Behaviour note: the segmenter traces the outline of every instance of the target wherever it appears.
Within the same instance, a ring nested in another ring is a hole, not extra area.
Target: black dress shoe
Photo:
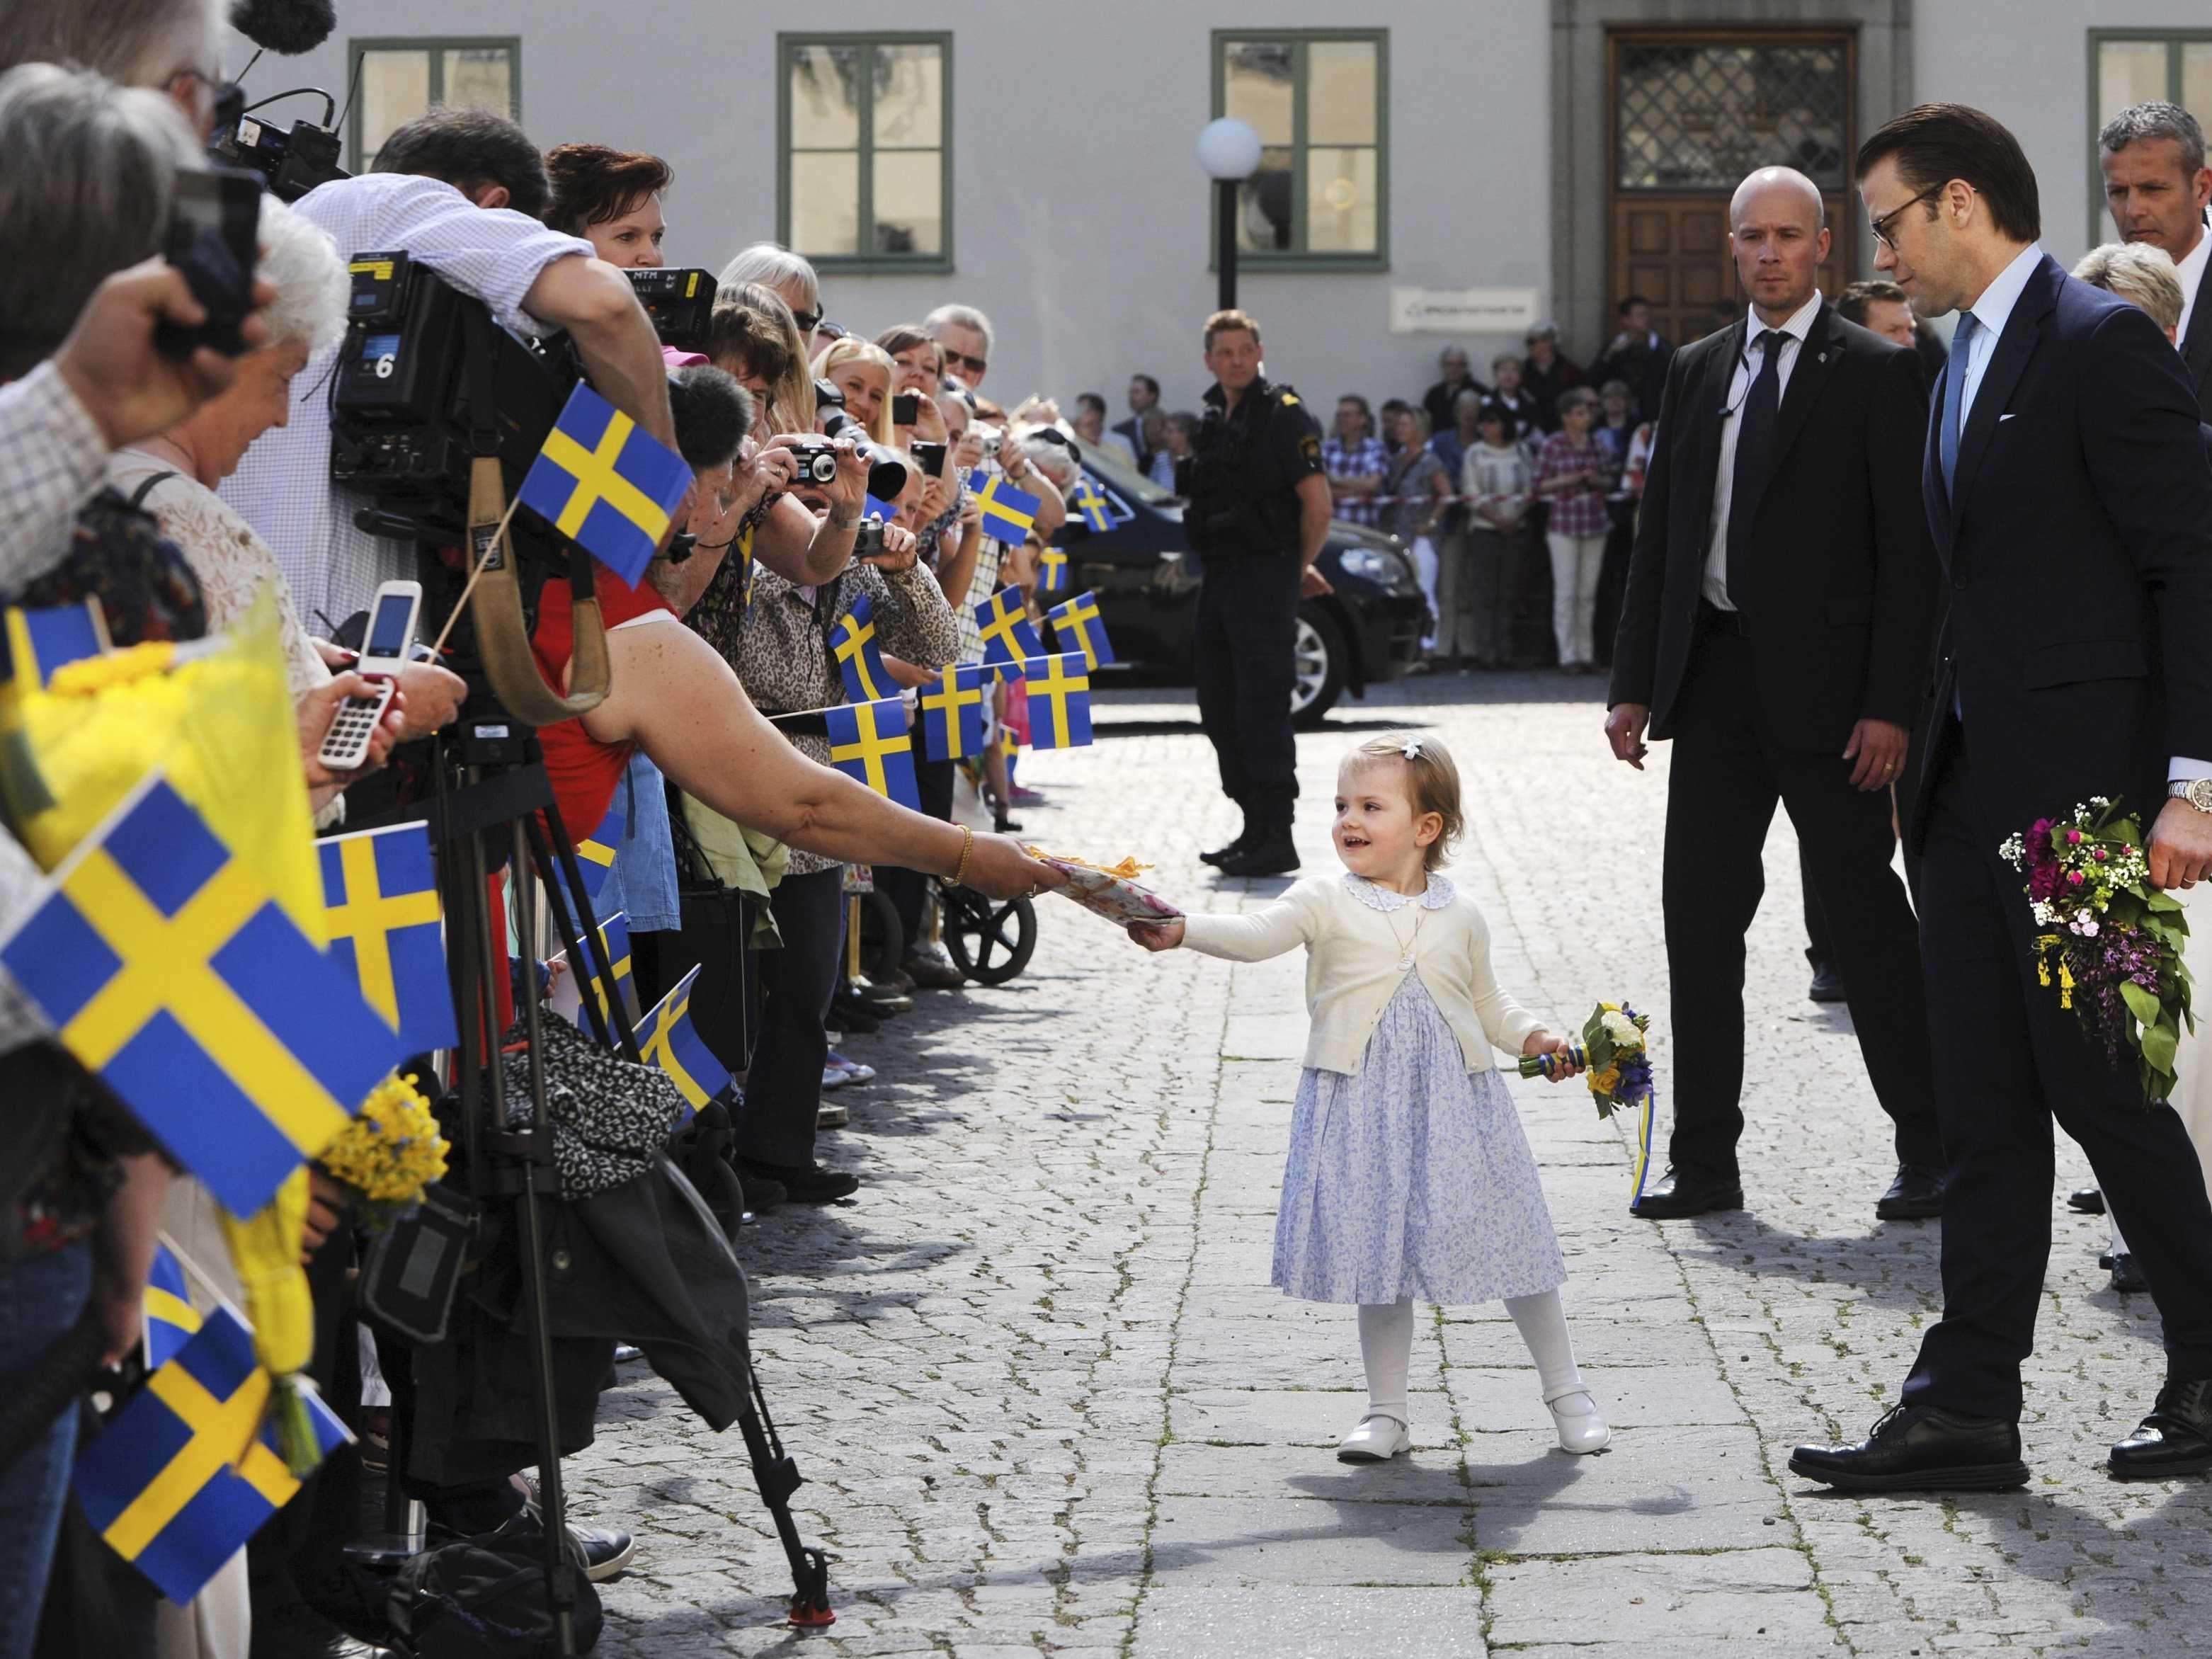
[[[2101,1188],[2093,1187],[2075,1191],[2069,1194],[2067,1200],[2069,1209],[2077,1213],[2087,1215],[2103,1215],[2107,1211]]]
[[[1693,1170],[1678,1170],[1670,1167],[1661,1179],[1632,1204],[1632,1213],[1642,1218],[1658,1220],[1689,1218],[1711,1212],[1742,1209],[1743,1194],[1740,1179],[1733,1176],[1717,1176]]]
[[[1941,1214],[1945,1178],[1943,1171],[1930,1166],[1901,1164],[1891,1186],[1876,1204],[1877,1218],[1886,1220],[1938,1218]]]
[[[2009,1490],[2025,1485],[2028,1479],[2016,1423],[2006,1419],[1972,1418],[1925,1406],[1899,1406],[1878,1420],[1866,1442],[1844,1446],[1800,1445],[1794,1449],[1788,1468],[1797,1475],[1845,1492]]]
[[[1219,866],[1224,875],[1235,878],[1261,878],[1291,873],[1299,868],[1300,858],[1288,834],[1267,836],[1224,859]]]
[[[817,1164],[799,1166],[764,1165],[741,1160],[738,1165],[742,1180],[748,1184],[762,1176],[781,1185],[791,1203],[823,1204],[850,1195],[860,1184],[858,1177],[848,1173],[830,1171]]]
[[[2212,1381],[2169,1382],[2161,1388],[2153,1410],[2130,1434],[2111,1449],[2107,1468],[2121,1480],[2161,1479],[2212,1470]]]
[[[1843,982],[1832,966],[1824,963],[1815,963],[1814,966],[1814,975],[1807,995],[1810,1001],[1824,1004],[1837,1004],[1847,1001],[1847,993]]]
[[[1202,852],[1199,854],[1200,861],[1209,866],[1218,867],[1229,859],[1247,850],[1253,842],[1252,832],[1248,829],[1230,842],[1218,848]]]
[[[2148,1281],[2133,1252],[2113,1252],[2110,1260],[2111,1287],[2114,1291],[2123,1294],[2146,1291],[2149,1288]]]

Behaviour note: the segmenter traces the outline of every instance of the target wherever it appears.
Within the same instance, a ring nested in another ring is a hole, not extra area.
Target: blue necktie
[[[1778,363],[1785,337],[1780,331],[1763,331],[1755,343],[1764,352],[1761,367],[1741,405],[1727,529],[1726,580],[1731,604],[1740,610],[1743,608],[1752,528],[1771,471],[1773,441],[1780,395]]]
[[[1982,325],[1972,311],[1961,312],[1952,344],[1948,367],[1953,371],[1947,375],[1939,455],[1947,496],[1952,495],[1963,422],[1964,389],[1972,343]]]

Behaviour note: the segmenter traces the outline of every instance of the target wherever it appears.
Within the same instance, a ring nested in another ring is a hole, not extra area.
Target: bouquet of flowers
[[[2037,927],[2049,930],[2034,940],[2040,981],[2057,985],[2062,1007],[2074,1009],[2116,1067],[2132,1054],[2148,1102],[2166,1102],[2174,1086],[2174,1060],[2184,1023],[2193,1031],[2190,976],[2181,957],[2190,932],[2179,900],[2150,884],[2140,820],[2099,796],[2061,819],[2041,819],[2000,845],[1999,854],[2029,877],[2025,888]]]
[[[1609,1117],[1616,1111],[1641,1105],[1651,1098],[1653,1079],[1645,1036],[1650,1018],[1626,1004],[1601,1003],[1584,1024],[1582,1042],[1571,1048],[1574,1064],[1587,1068],[1588,1084],[1601,1119]],[[1558,1066],[1558,1056],[1548,1054],[1522,1058],[1518,1067],[1522,1077],[1550,1076]]]
[[[349,1188],[370,1230],[381,1231],[419,1206],[426,1187],[445,1173],[449,1149],[428,1102],[409,1078],[396,1073],[372,1092],[352,1122],[321,1152],[319,1161],[331,1177]]]

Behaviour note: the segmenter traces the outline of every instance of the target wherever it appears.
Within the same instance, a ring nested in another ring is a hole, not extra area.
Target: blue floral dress
[[[1272,1283],[1297,1298],[1334,1303],[1385,1304],[1413,1297],[1437,1304],[1463,1304],[1540,1294],[1565,1284],[1565,1267],[1510,1091],[1497,1070],[1468,1073],[1461,1047],[1417,972],[1409,972],[1383,1013],[1355,1074],[1306,1068],[1297,1098],[1274,1247]],[[1415,904],[1439,910],[1455,901],[1451,882],[1436,874],[1419,900],[1348,875],[1346,882],[1359,902],[1385,915]]]

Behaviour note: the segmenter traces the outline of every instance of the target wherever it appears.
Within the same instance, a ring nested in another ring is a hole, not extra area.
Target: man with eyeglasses
[[[989,318],[977,307],[950,302],[934,308],[924,319],[921,328],[943,349],[945,374],[972,392],[980,392],[989,366],[995,336]],[[1021,487],[1042,497],[1035,526],[1040,536],[1048,541],[1066,520],[1064,497],[1052,481],[1032,470],[1021,481]]]
[[[2075,280],[2040,248],[2038,183],[2014,136],[1979,110],[1939,103],[1907,111],[1870,137],[1857,155],[1858,189],[1879,245],[1875,261],[1923,317],[1960,313],[1926,445],[1922,489],[1947,588],[1929,736],[1903,828],[1919,860],[1917,892],[1947,1169],[1942,1247],[1944,1316],[1926,1332],[1898,1404],[1859,1444],[1796,1448],[1792,1472],[1845,1491],[2001,1490],[2027,1484],[2018,1419],[2052,1236],[2053,1120],[2082,1146],[2125,1231],[2163,1321],[2167,1374],[2151,1412],[2107,1455],[2115,1478],[2160,1480],[2212,1468],[2212,1206],[2181,1119],[2148,1102],[2132,1055],[2115,1063],[2035,969],[2035,925],[2017,872],[1998,850],[2004,839],[2100,796],[2120,803],[2147,825],[2148,875],[2158,887],[2190,887],[2212,870],[2212,495],[2194,394],[2166,334],[2129,301]]]

